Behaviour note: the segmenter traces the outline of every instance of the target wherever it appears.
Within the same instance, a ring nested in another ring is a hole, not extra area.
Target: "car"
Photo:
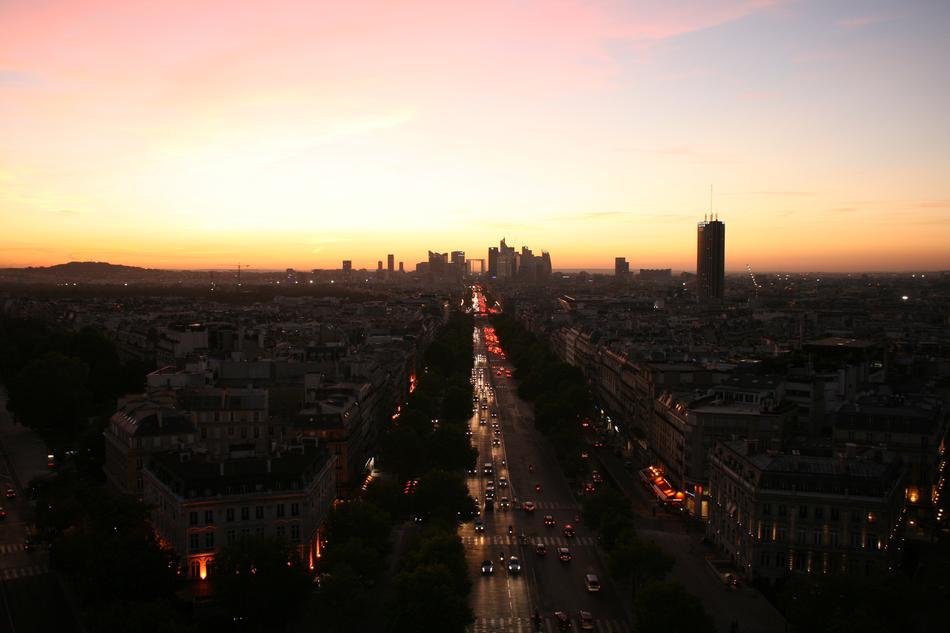
[[[477,532],[483,532],[485,528],[484,523],[481,519],[476,519],[474,522],[474,530]]]
[[[535,551],[537,555],[541,556],[545,556],[547,552],[546,544],[542,543],[538,543],[536,546]]]
[[[500,439],[498,437],[494,437],[491,442],[493,447],[499,447],[501,443]]]
[[[492,411],[491,413],[491,417],[493,418],[497,418],[498,416],[498,415],[496,411]]]
[[[28,552],[34,551],[35,545],[31,537],[27,536],[24,540],[24,550]]]
[[[562,562],[566,563],[572,561],[572,554],[568,547],[558,547],[557,549],[558,559]]]
[[[488,500],[494,501],[495,495],[494,489],[493,488],[491,489],[487,489],[485,493],[485,499]]]
[[[508,481],[506,477],[502,476],[500,476],[498,480],[498,486],[501,488],[507,488],[508,486]]]
[[[602,439],[598,439],[594,442],[593,446],[596,448],[602,448],[606,445]]]
[[[499,429],[494,429],[493,432],[493,436],[497,438],[500,438],[501,434],[501,430]]]
[[[494,571],[493,561],[487,559],[482,562],[481,567],[481,573],[484,575],[492,575]]]
[[[529,500],[522,503],[522,507],[523,511],[527,512],[532,513],[536,510],[536,506],[534,502]]]
[[[584,489],[583,490],[585,494],[592,494],[596,492],[596,488],[594,484],[590,482],[586,482],[584,485]]]
[[[570,524],[565,524],[562,530],[563,535],[566,537],[575,537],[575,531],[574,527]]]
[[[552,515],[545,515],[544,518],[544,525],[548,527],[552,527],[556,525],[556,521]]]
[[[493,464],[490,462],[483,464],[483,474],[488,475],[492,475],[493,473]]]
[[[471,437],[473,434],[473,430],[470,428],[469,427],[466,431],[467,436]]]
[[[578,618],[581,630],[594,630],[594,621],[591,612],[581,610]]]
[[[601,591],[601,586],[598,577],[594,574],[586,574],[585,577],[585,585],[587,592],[591,593],[595,593]]]
[[[511,556],[508,560],[507,565],[507,569],[509,573],[513,574],[517,574],[521,572],[521,563],[519,558],[515,556]]]
[[[510,370],[506,370],[506,377],[510,378],[511,376],[512,378],[512,372]]]
[[[494,430],[495,431],[500,430],[500,426],[497,422],[493,422],[491,426],[492,430]]]
[[[492,512],[493,510],[494,503],[492,498],[486,498],[484,503],[485,511],[488,512]]]
[[[6,491],[6,497],[9,499],[15,498],[17,495],[16,490],[13,488],[7,488]]]
[[[4,508],[2,507],[0,507],[0,519],[5,519],[7,515],[7,514]]]
[[[601,484],[605,481],[602,476],[596,469],[591,472],[591,477],[594,484]]]
[[[501,508],[506,509],[510,508],[510,501],[508,497],[501,497],[499,501],[499,504]]]
[[[557,629],[566,630],[571,628],[571,623],[570,618],[566,612],[560,611],[554,611],[554,617],[558,627]]]
[[[485,418],[480,418],[479,423],[481,425],[486,425],[487,423],[487,419]]]
[[[486,482],[486,486],[485,486],[487,490],[494,490],[495,486],[495,482],[492,480],[490,480]]]
[[[585,460],[589,458],[589,453],[586,451],[582,451],[580,454],[581,459],[585,459]]]

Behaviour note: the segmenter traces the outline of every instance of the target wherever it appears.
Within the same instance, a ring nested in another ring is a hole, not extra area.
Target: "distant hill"
[[[29,267],[23,270],[56,272],[70,274],[105,275],[110,275],[130,273],[139,274],[151,272],[162,272],[157,269],[149,269],[138,267],[114,264],[106,262],[80,262],[75,261],[46,267]]]
[[[0,270],[0,280],[27,282],[34,281],[43,283],[68,281],[73,282],[101,282],[109,283],[153,280],[166,275],[168,271],[130,266],[113,264],[106,262],[79,262],[75,261],[46,267],[6,268]]]

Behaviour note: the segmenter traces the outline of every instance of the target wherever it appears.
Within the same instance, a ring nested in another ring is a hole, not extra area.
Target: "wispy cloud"
[[[837,25],[842,28],[848,30],[857,30],[875,24],[888,21],[894,18],[890,16],[881,14],[869,14],[865,15],[855,16],[838,20]]]
[[[782,197],[804,197],[817,195],[817,192],[811,191],[779,190],[760,190],[758,191],[748,191],[726,192],[718,193],[715,195],[730,196],[759,196]]]
[[[7,85],[28,85],[36,83],[39,78],[36,74],[28,72],[11,69],[0,68],[0,86]]]
[[[600,220],[598,219],[614,219],[626,217],[633,215],[629,212],[615,211],[609,211],[605,212],[592,212],[584,214],[580,217],[584,219]]]

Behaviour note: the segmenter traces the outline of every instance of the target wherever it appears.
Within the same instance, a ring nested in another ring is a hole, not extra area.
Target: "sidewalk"
[[[748,585],[740,585],[738,589],[729,589],[707,564],[706,559],[715,555],[714,551],[700,542],[704,534],[687,524],[685,518],[660,512],[656,519],[652,515],[652,508],[656,506],[649,499],[636,477],[636,473],[624,469],[623,460],[606,451],[594,449],[593,453],[621,490],[631,501],[638,515],[635,523],[638,535],[654,542],[675,561],[671,577],[700,599],[704,607],[713,619],[719,633],[729,632],[733,622],[738,622],[740,633],[785,633],[787,624],[783,617],[761,593]]]

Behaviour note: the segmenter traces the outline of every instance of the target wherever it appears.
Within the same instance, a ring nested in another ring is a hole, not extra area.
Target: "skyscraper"
[[[697,293],[700,301],[717,301],[723,299],[724,283],[724,276],[725,232],[724,223],[711,217],[698,224],[697,241]]]
[[[629,264],[624,257],[615,257],[615,277],[620,278],[625,278],[629,276],[630,269]]]
[[[497,276],[497,266],[498,256],[499,252],[498,247],[489,247],[488,252],[488,275],[493,278]]]
[[[390,274],[394,272],[394,254],[388,254],[387,257],[387,269]]]

